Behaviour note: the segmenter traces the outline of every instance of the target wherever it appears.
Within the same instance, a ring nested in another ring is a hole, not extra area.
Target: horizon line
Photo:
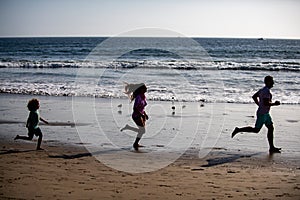
[[[101,35],[103,36],[99,35],[35,35],[37,36],[31,35],[33,36],[27,35],[15,35],[13,36],[0,36],[0,38],[77,38],[75,37],[81,38],[85,37],[98,38],[103,38],[122,37],[133,37],[156,38],[199,38],[224,39],[271,39],[277,39],[296,40],[300,40],[300,37],[265,37],[245,36],[194,36],[196,35],[190,36],[164,36],[166,35],[158,36],[141,36],[137,35],[129,36],[131,35],[125,36],[121,36],[115,35],[117,36]]]

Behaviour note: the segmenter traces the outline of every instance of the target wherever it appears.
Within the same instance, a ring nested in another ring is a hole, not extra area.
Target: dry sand
[[[82,147],[70,146],[48,145],[43,142],[44,151],[34,151],[36,142],[27,142],[1,141],[0,168],[1,173],[0,184],[0,199],[296,199],[300,199],[300,167],[273,163],[271,156],[264,155],[252,156],[246,153],[232,154],[228,157],[223,155],[224,149],[215,149],[204,159],[197,158],[197,154],[190,150],[174,163],[163,169],[153,172],[137,174],[124,173],[107,167],[97,160]]]

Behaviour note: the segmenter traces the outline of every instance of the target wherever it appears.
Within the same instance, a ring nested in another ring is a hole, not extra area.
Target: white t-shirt
[[[270,102],[272,99],[272,93],[271,95],[270,90],[269,88],[265,86],[265,87],[259,90],[259,107],[257,111],[257,114],[264,114],[269,113],[270,109],[270,106],[268,106],[264,104],[264,100],[262,100],[268,98]]]

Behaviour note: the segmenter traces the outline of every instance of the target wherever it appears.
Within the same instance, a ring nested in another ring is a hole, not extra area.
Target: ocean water
[[[54,96],[86,96],[106,98],[127,98],[123,92],[124,82],[133,83],[145,82],[148,87],[147,98],[151,100],[170,101],[174,99],[178,101],[196,101],[231,103],[252,103],[251,97],[255,91],[264,86],[263,79],[266,75],[272,75],[276,81],[272,92],[275,99],[287,104],[300,104],[300,87],[300,40],[285,40],[269,39],[265,40],[249,39],[194,38],[122,38],[70,37],[68,38],[0,38],[0,93],[6,93]]]

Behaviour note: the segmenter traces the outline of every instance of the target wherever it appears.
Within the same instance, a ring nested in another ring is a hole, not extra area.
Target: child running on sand
[[[41,117],[40,116],[38,110],[40,106],[39,101],[38,99],[32,99],[28,102],[27,106],[29,111],[30,111],[27,121],[26,126],[28,130],[28,136],[21,136],[17,135],[14,139],[32,140],[33,136],[38,136],[38,141],[36,150],[44,150],[40,147],[41,145],[43,135],[38,125],[40,120],[47,124],[49,123]]]
[[[144,83],[138,84],[127,84],[126,82],[125,90],[125,94],[126,94],[130,97],[131,101],[135,100],[133,108],[132,118],[138,127],[138,128],[133,127],[128,125],[127,123],[123,129],[122,127],[121,131],[128,130],[130,130],[138,133],[135,141],[133,145],[134,149],[137,151],[139,147],[140,147],[139,142],[142,136],[145,132],[145,123],[147,119],[148,121],[148,116],[144,110],[144,109],[147,104],[145,94],[146,91],[147,93],[147,88]]]
[[[276,102],[272,103],[272,94],[270,93],[270,89],[272,88],[274,84],[273,77],[271,76],[266,76],[264,80],[265,86],[253,95],[252,97],[255,103],[259,106],[257,112],[257,119],[255,125],[255,127],[246,127],[240,128],[236,127],[232,133],[231,137],[233,138],[237,133],[242,132],[249,132],[258,133],[264,124],[268,128],[267,139],[268,137],[269,147],[269,152],[272,153],[280,153],[281,148],[277,148],[274,146],[273,139],[273,133],[274,129],[272,119],[269,113],[271,106],[276,106],[280,105],[280,101],[274,101]]]

